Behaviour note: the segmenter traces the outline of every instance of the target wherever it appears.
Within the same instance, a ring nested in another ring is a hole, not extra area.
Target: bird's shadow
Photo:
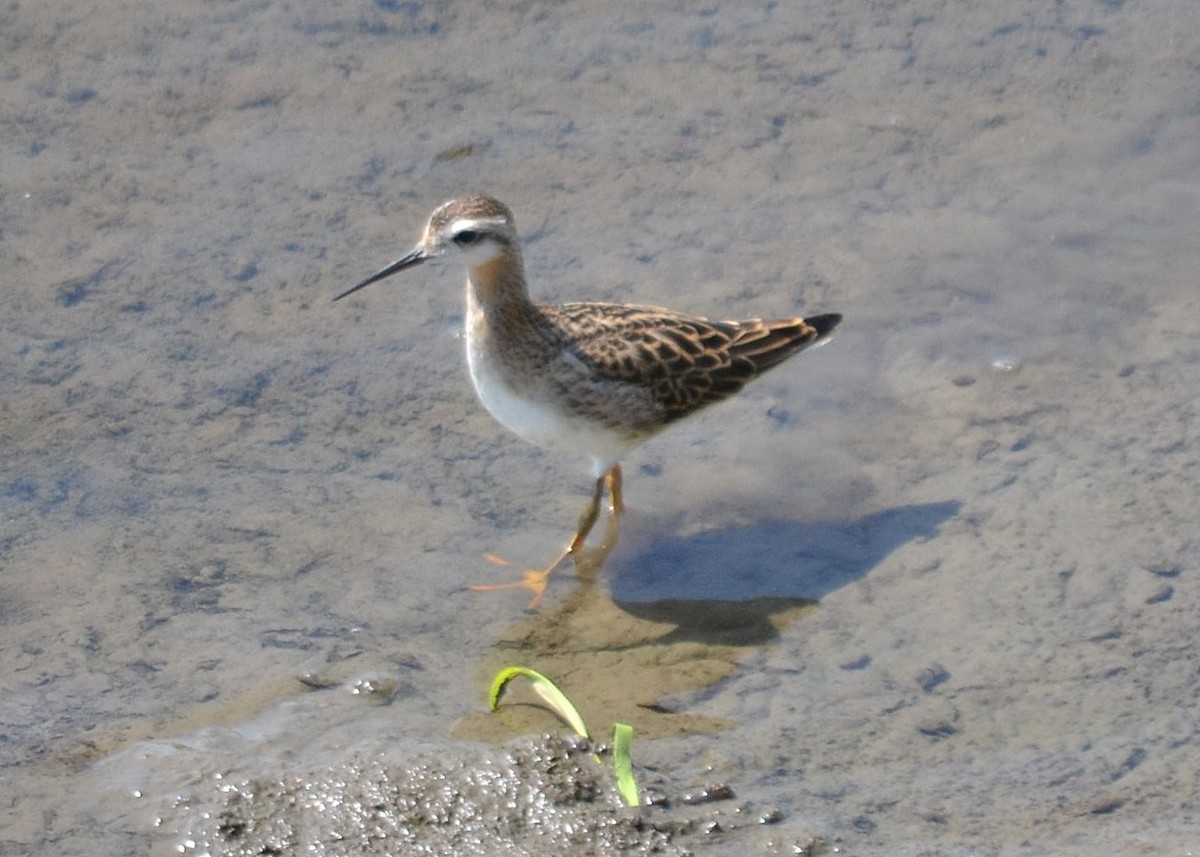
[[[841,587],[863,578],[896,548],[910,541],[934,538],[942,524],[959,513],[961,502],[946,502],[905,506],[874,513],[852,521],[805,522],[772,520],[708,531],[690,536],[653,538],[648,520],[632,521],[620,538],[622,543],[608,558],[606,576],[611,597],[625,612],[640,618],[674,623],[677,627],[670,637],[711,641],[731,635],[740,643],[764,642],[778,635],[772,616],[806,603],[814,603]]]

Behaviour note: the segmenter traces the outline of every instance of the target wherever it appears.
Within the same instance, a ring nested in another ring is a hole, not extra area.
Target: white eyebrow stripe
[[[456,218],[450,225],[450,231],[454,233],[460,232],[469,229],[478,229],[481,227],[490,227],[503,226],[505,222],[502,218]]]

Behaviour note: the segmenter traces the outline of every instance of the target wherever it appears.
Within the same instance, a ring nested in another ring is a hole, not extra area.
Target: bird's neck
[[[469,306],[486,315],[525,315],[534,309],[529,298],[524,278],[523,265],[519,254],[509,251],[484,262],[471,265],[468,270],[467,293]]]

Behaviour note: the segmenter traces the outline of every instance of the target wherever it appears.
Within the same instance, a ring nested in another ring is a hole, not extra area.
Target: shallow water
[[[464,191],[490,192],[515,208],[537,296],[659,303],[720,317],[843,311],[839,337],[640,450],[627,464],[629,531],[600,580],[626,614],[659,599],[818,598],[820,606],[750,647],[720,685],[674,699],[676,709],[736,725],[723,732],[644,742],[640,757],[700,781],[711,772],[786,813],[760,844],[764,851],[813,831],[855,853],[1181,853],[1196,843],[1196,664],[1198,303],[1200,8],[1190,3],[918,3],[748,6],[531,5],[499,10],[465,5],[296,3],[12,5],[0,12],[5,43],[0,238],[4,302],[0,359],[0,676],[0,758],[10,799],[0,811],[0,853],[172,851],[187,823],[171,806],[202,804],[214,778],[307,769],[365,748],[444,746],[448,726],[482,707],[481,666],[521,618],[522,596],[470,596],[461,586],[505,574],[480,559],[484,550],[532,563],[558,546],[587,498],[585,466],[522,447],[474,403],[460,355],[461,271],[428,266],[334,306],[331,296],[408,248],[432,206]],[[390,705],[351,692],[303,693],[296,674],[395,682]]]

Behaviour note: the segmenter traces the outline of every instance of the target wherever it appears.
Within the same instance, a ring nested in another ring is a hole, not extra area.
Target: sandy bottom
[[[1194,634],[1200,620],[1200,288],[1200,71],[1200,6],[1192,2],[814,3],[648,7],[642,3],[465,4],[246,1],[17,4],[2,8],[0,507],[0,854],[176,853],[233,780],[303,776],[354,757],[452,757],[553,722],[482,717],[490,670],[512,661],[553,673],[601,730],[618,717],[639,727],[636,761],[683,788],[720,780],[757,805],[778,807],[777,823],[699,848],[712,854],[788,853],[817,840],[856,854],[1179,854],[1200,848],[1200,680]],[[536,452],[503,433],[473,399],[460,353],[461,270],[430,265],[335,305],[330,297],[409,248],[433,205],[466,191],[493,193],[516,210],[536,295],[663,304],[722,318],[844,312],[839,337],[640,450],[626,463],[627,531],[590,586],[564,575],[541,614],[523,615],[524,594],[474,595],[463,586],[513,574],[482,560],[485,552],[538,564],[560,546],[587,498],[586,464]]]

